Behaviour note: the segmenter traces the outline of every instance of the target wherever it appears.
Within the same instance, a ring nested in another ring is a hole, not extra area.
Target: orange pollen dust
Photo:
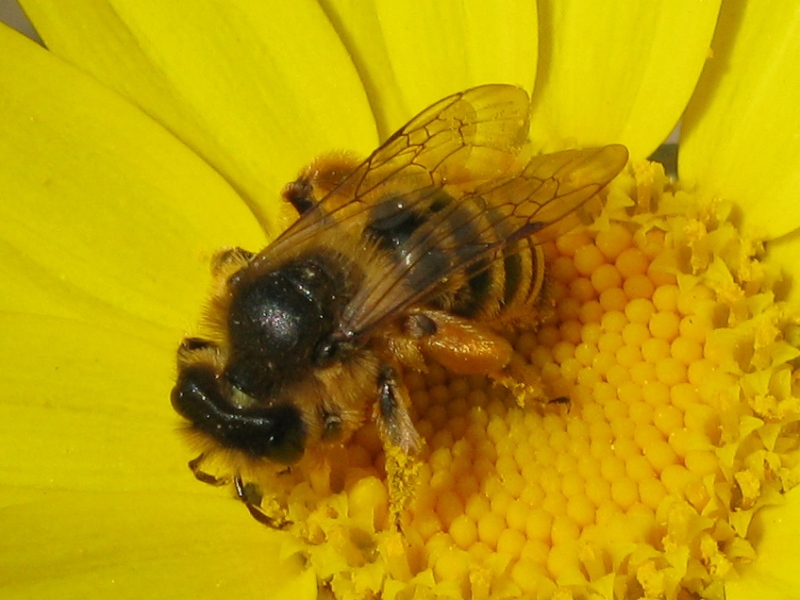
[[[603,215],[589,228],[571,233],[546,246],[548,276],[543,297],[545,317],[535,331],[520,331],[513,341],[517,354],[539,371],[546,397],[569,400],[519,407],[507,390],[481,377],[455,377],[437,365],[403,375],[413,401],[414,423],[427,445],[419,460],[388,460],[396,486],[387,484],[386,459],[374,426],[363,427],[350,443],[282,476],[254,478],[264,495],[260,508],[287,523],[287,542],[317,574],[319,585],[338,598],[590,598],[723,598],[725,578],[757,556],[749,526],[753,515],[795,484],[798,443],[798,352],[785,336],[797,317],[773,297],[774,270],[752,255],[752,248],[726,219],[726,206],[703,203],[668,180],[658,163],[642,163],[611,184]]]

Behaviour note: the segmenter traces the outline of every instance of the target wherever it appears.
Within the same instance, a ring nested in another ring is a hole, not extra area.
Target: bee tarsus
[[[572,403],[571,399],[567,396],[560,396],[550,399],[548,402],[549,405],[558,405],[565,406],[568,414],[571,411]]]
[[[243,503],[253,518],[260,523],[274,529],[282,530],[290,527],[292,523],[282,518],[277,519],[267,515],[261,507],[263,497],[255,484],[251,483],[245,483],[239,475],[233,477],[234,489],[238,499]]]
[[[218,477],[210,474],[202,470],[201,465],[206,458],[206,453],[202,453],[193,460],[189,461],[188,465],[194,476],[200,481],[209,485],[218,487],[226,485],[231,482],[229,477]]]

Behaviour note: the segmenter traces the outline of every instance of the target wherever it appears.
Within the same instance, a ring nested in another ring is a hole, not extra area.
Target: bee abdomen
[[[537,301],[541,290],[543,277],[543,259],[541,249],[532,238],[523,238],[503,247],[502,254],[489,265],[486,272],[492,281],[491,292],[473,312],[458,313],[468,317],[478,316],[495,321],[513,320],[523,312],[534,306]],[[513,227],[499,211],[489,211],[486,217],[491,220],[495,239],[506,239],[514,233]]]
[[[432,285],[435,291],[425,304],[466,318],[503,319],[507,311],[517,311],[537,297],[541,279],[537,248],[526,238],[506,246],[502,243],[514,233],[513,225],[499,209],[488,207],[481,197],[462,198],[457,202],[442,189],[420,191],[428,196],[422,199],[405,196],[388,197],[373,207],[364,233],[397,264],[410,264],[407,276],[407,283],[418,290]],[[441,277],[456,265],[461,265],[462,277]]]
[[[544,258],[541,246],[532,238],[526,238],[507,249],[505,270],[506,276],[504,301],[497,319],[515,320],[520,317],[531,312],[538,304],[543,285],[544,275]],[[509,262],[515,262],[514,266],[510,266]]]

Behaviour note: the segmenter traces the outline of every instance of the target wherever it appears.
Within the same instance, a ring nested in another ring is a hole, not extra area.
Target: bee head
[[[337,260],[325,252],[317,252],[289,262],[276,269],[264,269],[251,263],[228,277],[226,291],[229,296],[223,327],[225,342],[221,345],[199,338],[185,338],[178,352],[179,375],[171,397],[173,408],[193,424],[194,429],[208,435],[224,447],[239,450],[254,458],[265,458],[281,464],[291,464],[301,459],[310,436],[316,438],[312,421],[318,411],[310,411],[307,384],[314,380],[314,371],[342,358],[348,348],[333,335],[346,297]]]
[[[225,377],[231,385],[260,402],[273,398],[296,383],[309,378],[314,370],[333,361],[339,347],[332,340],[347,298],[344,276],[338,268],[336,259],[321,251],[291,261],[275,270],[262,272],[257,268],[243,269],[232,276],[228,282],[231,298],[227,316],[227,335],[229,342],[229,353],[225,367]]]
[[[230,397],[232,390],[231,386],[220,385],[220,380],[211,366],[200,363],[185,366],[180,370],[178,380],[171,394],[172,406],[179,414],[191,422],[195,429],[212,437],[224,447],[239,450],[254,458],[265,458],[281,464],[289,465],[298,461],[304,453],[306,434],[306,427],[299,409],[294,404],[287,402],[264,406],[254,405],[241,407]]]

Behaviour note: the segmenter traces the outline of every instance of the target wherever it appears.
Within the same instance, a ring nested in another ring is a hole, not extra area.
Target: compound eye
[[[352,337],[342,333],[338,332],[331,335],[327,335],[321,338],[314,347],[313,354],[314,365],[318,367],[325,367],[335,362],[344,360],[352,351],[354,347]]]
[[[340,344],[335,340],[329,338],[325,338],[319,343],[317,345],[314,351],[314,362],[316,366],[323,367],[329,365],[336,359],[339,353]]]

